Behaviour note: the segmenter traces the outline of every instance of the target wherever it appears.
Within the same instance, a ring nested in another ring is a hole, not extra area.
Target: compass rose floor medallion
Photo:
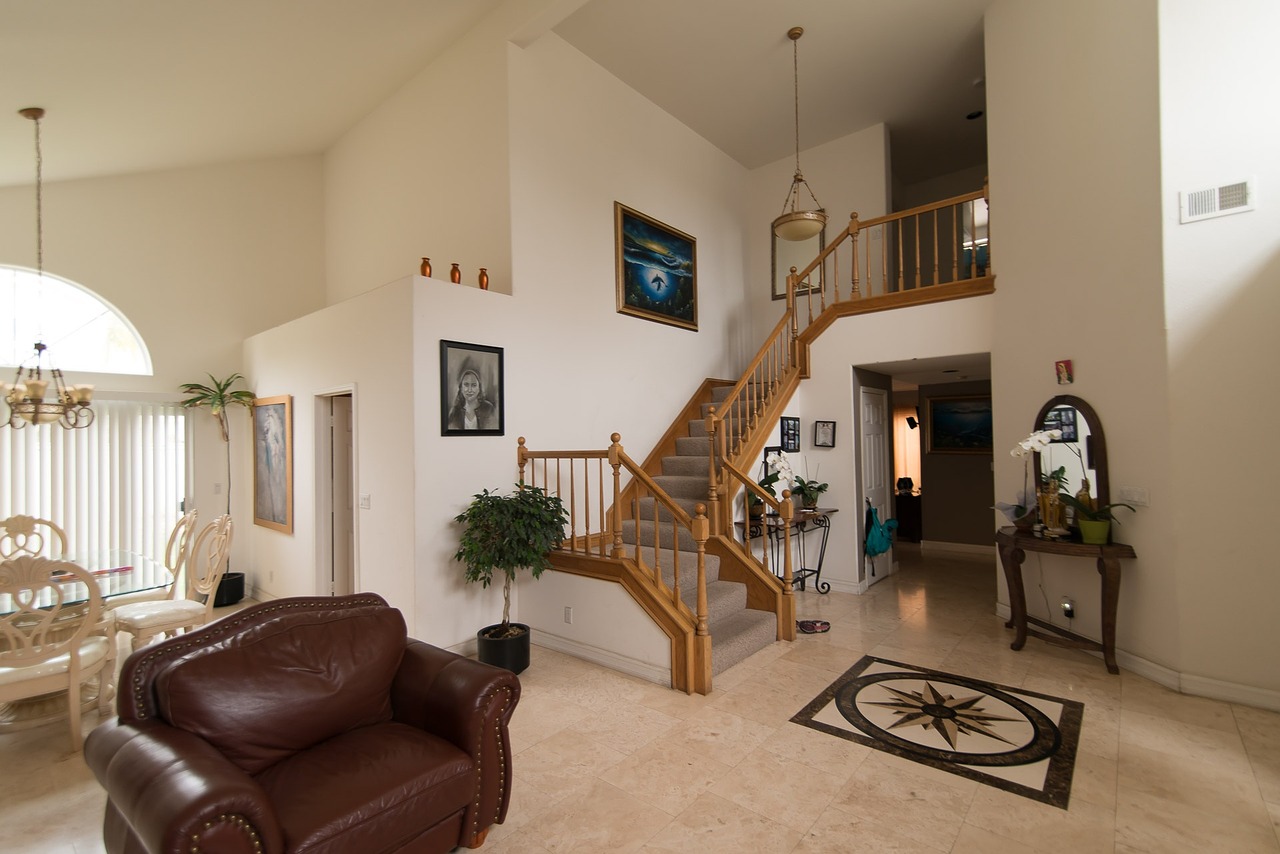
[[[791,719],[795,723],[1065,809],[1068,803],[1083,709],[1083,703],[873,657],[866,655]]]

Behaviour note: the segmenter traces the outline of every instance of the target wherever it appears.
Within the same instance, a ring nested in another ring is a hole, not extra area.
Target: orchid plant
[[[778,484],[782,484],[781,489],[790,490],[794,488],[796,477],[789,460],[784,452],[772,452],[765,457],[767,472],[766,476],[757,481],[759,486],[775,497],[779,497],[775,488]],[[749,503],[754,504],[764,503],[757,497],[751,494]]]
[[[1003,512],[1011,521],[1026,515],[1033,503],[1035,492],[1029,489],[1029,467],[1032,456],[1037,452],[1043,453],[1053,441],[1061,438],[1062,434],[1058,428],[1033,432],[1026,438],[1018,442],[1011,451],[1011,456],[1024,459],[1024,484],[1015,504],[999,503],[994,506]],[[1061,482],[1065,477],[1065,467],[1061,467],[1053,472],[1038,476],[1047,481]]]

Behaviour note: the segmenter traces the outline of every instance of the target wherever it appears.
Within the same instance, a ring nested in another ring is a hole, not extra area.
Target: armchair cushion
[[[349,730],[384,722],[391,719],[390,688],[403,656],[407,634],[402,615],[395,609],[371,607],[339,612],[321,612],[271,620],[251,628],[233,640],[199,648],[173,661],[156,676],[156,701],[162,718],[172,725],[202,737],[248,774],[257,774],[281,760]]]

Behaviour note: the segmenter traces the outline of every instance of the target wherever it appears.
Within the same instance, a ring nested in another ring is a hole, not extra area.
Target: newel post
[[[850,213],[850,222],[848,228],[848,232],[850,236],[852,249],[852,286],[851,299],[857,299],[861,297],[859,272],[858,243],[859,233],[861,228],[858,213],[855,211]]]
[[[612,557],[621,559],[625,554],[621,532],[622,524],[621,495],[620,479],[621,457],[623,449],[620,443],[620,434],[614,432],[611,436],[611,444],[608,450],[608,459],[613,471],[613,499],[610,511],[612,518],[610,526],[613,532]]]
[[[794,595],[791,538],[791,526],[793,522],[795,511],[789,490],[784,490],[780,508],[781,526],[784,533],[784,557],[783,588],[778,610],[777,639],[787,641],[794,641],[796,637],[796,600]]]
[[[708,610],[706,586],[705,547],[709,534],[710,527],[705,505],[699,504],[694,507],[694,517],[691,521],[691,531],[697,547],[696,626],[693,641],[694,680],[695,684],[692,688],[700,693],[709,694],[712,687],[712,641],[708,624]]]
[[[525,469],[528,458],[525,437],[521,436],[518,440],[517,458],[519,475],[518,480],[521,484],[525,482]]]

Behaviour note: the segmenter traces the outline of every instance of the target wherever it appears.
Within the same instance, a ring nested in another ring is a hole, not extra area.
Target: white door
[[[881,521],[888,519],[890,490],[888,392],[882,389],[859,387],[861,472],[864,499],[859,506],[859,512],[865,513],[867,500],[875,508]],[[892,551],[863,561],[868,583],[872,583],[887,576],[892,566]]]
[[[332,500],[332,563],[331,586],[333,595],[347,595],[354,592],[354,490],[353,486],[352,399],[350,395],[339,395],[331,398]]]

